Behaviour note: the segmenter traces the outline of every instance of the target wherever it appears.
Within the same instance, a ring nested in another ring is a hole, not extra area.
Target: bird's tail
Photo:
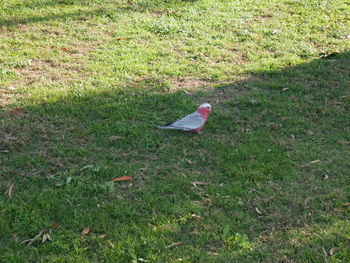
[[[174,129],[174,127],[167,125],[163,126],[158,126],[159,129]]]

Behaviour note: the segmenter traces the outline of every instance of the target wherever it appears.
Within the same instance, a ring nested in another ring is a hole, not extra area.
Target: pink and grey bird
[[[160,129],[173,129],[200,133],[205,123],[209,113],[212,109],[211,110],[211,106],[209,103],[205,103],[200,105],[196,111],[192,113],[181,119],[177,120],[176,121],[163,126],[159,126]]]

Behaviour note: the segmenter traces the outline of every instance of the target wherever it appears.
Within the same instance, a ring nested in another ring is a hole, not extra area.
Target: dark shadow
[[[62,1],[54,0],[47,0],[45,1],[23,1],[19,3],[12,5],[7,6],[6,10],[7,8],[8,10],[13,9],[18,9],[22,8],[35,10],[36,9],[40,9],[50,7],[64,6],[66,4]]]
[[[93,226],[95,233],[108,233],[108,240],[121,246],[132,247],[132,253],[142,257],[155,253],[165,262],[172,256],[164,245],[182,241],[186,246],[172,248],[189,257],[189,262],[207,262],[207,250],[220,254],[209,262],[288,262],[321,257],[317,248],[337,246],[341,252],[349,246],[344,236],[301,244],[298,248],[288,247],[293,236],[288,234],[291,230],[313,225],[331,226],[345,219],[350,187],[347,182],[350,133],[350,70],[350,52],[344,52],[280,70],[253,72],[250,79],[217,87],[190,96],[182,92],[168,93],[153,87],[138,89],[131,87],[117,87],[100,91],[76,88],[67,95],[47,97],[44,101],[26,104],[23,109],[1,112],[1,180],[15,182],[16,192],[11,202],[11,207],[22,206],[19,210],[10,207],[2,217],[4,233],[0,240],[0,247],[18,246],[12,237],[13,232],[22,239],[37,235],[38,229],[49,228],[53,221],[60,225],[59,230],[54,230],[56,240],[69,247],[76,246],[83,249],[88,241],[75,242],[72,234],[83,226]],[[211,101],[214,110],[205,127],[203,135],[159,131],[156,126],[184,115],[195,109],[194,101]],[[222,231],[227,224],[233,233],[245,233],[256,247],[241,251],[239,245],[225,246],[222,240]],[[95,256],[101,261],[108,256],[101,247],[110,246],[97,239],[87,239],[96,250],[84,252],[84,257]],[[114,186],[117,190],[106,184],[111,178],[128,175],[135,179],[132,185],[121,184]],[[30,249],[24,250],[8,248],[3,257],[16,254],[24,258]],[[122,262],[128,262],[132,259],[129,252],[114,255]],[[205,187],[193,187],[193,181],[209,182]],[[159,238],[146,244],[140,241],[150,236]],[[65,252],[63,245],[52,250],[60,254]],[[35,254],[46,248],[37,246]],[[294,253],[297,248],[304,254]],[[122,227],[115,232],[116,225]],[[161,223],[167,226],[157,228]],[[197,248],[191,250],[191,243]],[[271,258],[277,254],[281,258]],[[44,209],[45,215],[39,216]]]
[[[53,21],[60,20],[64,21],[68,19],[73,19],[85,21],[89,19],[89,17],[96,16],[101,16],[112,17],[115,15],[114,12],[124,12],[122,11],[126,9],[117,9],[113,10],[104,8],[100,8],[87,11],[70,12],[57,14],[53,14],[45,16],[34,16],[26,18],[6,19],[0,19],[0,27],[13,26],[20,24],[26,24],[43,22],[48,21]]]
[[[94,8],[91,10],[82,10],[75,12],[67,12],[65,13],[34,16],[24,18],[4,19],[0,19],[0,27],[14,26],[20,24],[26,24],[43,22],[48,21],[64,20],[70,19],[83,20],[87,20],[87,17],[98,16],[102,16],[107,17],[113,20],[117,13],[124,12],[151,12],[156,10],[160,8],[165,8],[174,6],[175,2],[177,5],[180,1],[149,1],[146,3],[135,3],[130,1],[125,4],[116,3],[113,8],[108,7],[108,8],[102,6],[98,8]],[[25,2],[11,6],[8,6],[7,9],[16,9],[20,8],[33,9],[42,9],[48,7],[62,6],[71,5],[79,5],[73,0],[64,0],[60,1],[52,0],[53,1]],[[183,4],[191,3],[197,0],[182,0]]]

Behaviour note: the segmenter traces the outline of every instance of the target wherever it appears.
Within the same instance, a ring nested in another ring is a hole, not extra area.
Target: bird
[[[191,132],[196,132],[200,134],[208,116],[209,112],[211,112],[212,108],[210,104],[208,103],[204,103],[200,105],[196,111],[192,113],[181,119],[177,120],[174,122],[161,126],[157,127],[160,129],[170,129],[181,130]]]

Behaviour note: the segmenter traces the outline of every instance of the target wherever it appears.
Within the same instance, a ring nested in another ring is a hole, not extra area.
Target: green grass
[[[297,262],[350,262],[350,28],[350,4],[346,1],[238,0],[234,1],[206,0],[137,0],[133,1],[99,0],[2,0],[0,7],[0,262]],[[158,130],[156,126],[190,113],[202,102],[212,102],[213,109],[202,135]],[[29,245],[20,242],[34,237],[42,230],[50,231],[52,240],[42,243],[39,239]],[[133,182],[112,183],[110,179],[126,175],[133,177]],[[90,227],[90,233],[83,238],[79,235],[85,227]],[[195,180],[210,184],[193,186]],[[6,191],[12,183],[13,188],[11,197]]]

